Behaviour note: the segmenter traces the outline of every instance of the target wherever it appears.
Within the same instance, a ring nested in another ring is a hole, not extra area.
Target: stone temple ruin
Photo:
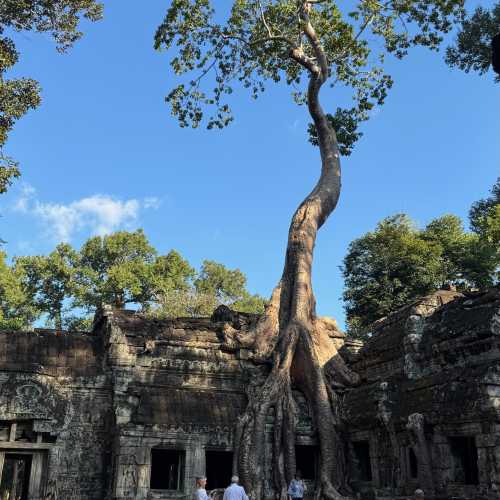
[[[233,469],[233,435],[236,421],[245,408],[247,387],[262,382],[268,368],[252,361],[252,350],[238,344],[228,345],[223,332],[229,322],[233,330],[244,330],[256,317],[220,309],[211,319],[148,320],[134,312],[105,310],[97,316],[92,334],[45,331],[0,333],[0,500],[130,500],[191,498],[196,475],[207,474],[209,489],[227,486]],[[500,486],[500,289],[482,293],[436,292],[375,323],[372,337],[367,343],[346,339],[343,333],[333,328],[330,335],[351,368],[362,377],[358,387],[337,389],[345,424],[342,430],[350,488],[364,499],[406,497],[419,487],[425,490],[427,498],[498,499]],[[312,494],[314,490],[317,456],[314,425],[305,399],[297,392],[296,397],[300,410],[297,443],[297,461]],[[273,498],[272,471],[267,467],[266,496]],[[270,462],[273,419],[269,419],[267,458]]]

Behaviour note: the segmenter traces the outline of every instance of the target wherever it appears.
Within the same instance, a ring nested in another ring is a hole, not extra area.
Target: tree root
[[[282,333],[261,330],[256,334],[255,343],[260,353],[273,352],[272,369],[264,384],[257,387],[251,386],[248,391],[248,406],[238,423],[235,444],[236,465],[243,483],[253,500],[261,500],[266,496],[264,491],[266,427],[266,421],[270,415],[274,415],[273,443],[272,448],[273,480],[276,499],[283,500],[287,499],[287,486],[296,473],[295,441],[296,423],[298,413],[292,393],[292,385],[303,393],[311,407],[317,434],[320,453],[320,464],[318,472],[316,497],[329,500],[346,500],[339,492],[345,473],[343,459],[340,459],[341,444],[337,429],[340,423],[336,406],[338,402],[327,378],[335,378],[337,386],[356,383],[356,376],[347,367],[339,355],[333,342],[327,333],[322,319],[310,325],[298,322],[291,322]],[[276,320],[267,318],[259,324],[276,325]]]

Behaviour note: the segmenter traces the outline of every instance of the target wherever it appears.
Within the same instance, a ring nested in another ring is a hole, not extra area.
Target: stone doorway
[[[233,460],[233,452],[229,451],[211,450],[206,450],[205,454],[206,462],[207,489],[212,490],[222,488],[227,488],[231,483]]]
[[[29,488],[31,472],[32,456],[28,454],[5,453],[3,461],[3,466],[0,472],[1,479],[0,486],[0,500],[28,500]]]

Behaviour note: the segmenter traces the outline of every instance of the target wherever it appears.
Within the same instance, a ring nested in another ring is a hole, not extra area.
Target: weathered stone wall
[[[236,469],[230,455],[234,448],[234,427],[246,404],[246,393],[264,382],[268,367],[254,363],[246,342],[235,341],[256,318],[227,312],[209,319],[149,320],[134,312],[106,310],[97,317],[93,335],[39,330],[25,333],[0,333],[0,471],[5,457],[24,452],[32,457],[29,499],[108,500],[184,499],[192,496],[195,477],[209,472],[210,460],[224,460],[225,475]],[[409,494],[418,486],[425,490],[428,497],[497,498],[500,481],[500,291],[467,295],[442,291],[421,300],[374,324],[373,338],[363,346],[359,341],[346,341],[340,352],[362,379],[358,387],[338,391],[345,423],[343,435],[347,438],[345,452],[352,488],[363,495],[381,498]],[[297,444],[305,455],[300,459],[312,472],[316,442],[314,420],[302,395],[295,393],[299,414]],[[272,499],[271,441],[274,421],[268,417],[265,492]],[[154,471],[170,469],[170,484],[158,486]],[[332,340],[340,347],[343,335],[332,330]],[[466,454],[477,454],[477,473],[474,477],[474,457],[467,462]],[[314,492],[314,481],[309,482],[310,492]]]
[[[49,498],[91,500],[104,497],[109,474],[111,397],[109,381],[105,371],[104,351],[99,337],[85,334],[74,335],[51,331],[0,333],[0,424],[4,431],[0,436],[0,461],[4,460],[6,453],[33,453],[32,468],[40,468],[39,483],[30,487],[30,499]]]
[[[351,367],[362,376],[362,385],[348,392],[345,402],[351,440],[369,442],[372,481],[358,480],[356,487],[362,491],[375,491],[379,495],[409,494],[417,487],[423,488],[429,496],[476,498],[499,498],[500,481],[500,291],[496,289],[489,292],[463,295],[453,292],[441,291],[403,309],[374,325],[373,336],[359,352]],[[474,469],[474,461],[477,465],[477,478]]]

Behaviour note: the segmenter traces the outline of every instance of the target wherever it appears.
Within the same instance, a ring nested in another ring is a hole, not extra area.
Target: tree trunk
[[[264,385],[256,389],[250,389],[248,406],[238,425],[237,439],[238,469],[243,482],[253,500],[263,499],[265,428],[266,416],[274,411],[273,476],[277,498],[286,499],[287,486],[296,472],[295,445],[295,405],[292,394],[292,386],[303,393],[311,408],[316,429],[320,455],[317,483],[317,497],[335,500],[342,498],[337,488],[345,482],[338,433],[337,405],[333,392],[326,381],[325,366],[337,373],[343,382],[355,382],[356,376],[350,372],[336,351],[321,319],[317,318],[311,279],[313,255],[317,232],[337,205],[341,187],[341,175],[339,153],[335,131],[331,128],[319,102],[319,92],[328,75],[327,62],[305,10],[303,14],[304,31],[316,53],[316,60],[309,59],[297,48],[289,56],[309,69],[308,108],[317,130],[322,165],[320,178],[312,191],[300,205],[293,216],[289,230],[285,264],[281,280],[273,295],[270,305],[256,328],[255,350],[257,358],[272,354],[272,369]]]

